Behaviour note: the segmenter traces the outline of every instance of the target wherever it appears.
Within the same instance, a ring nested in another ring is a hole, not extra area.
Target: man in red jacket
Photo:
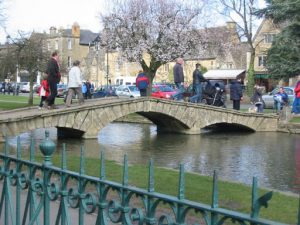
[[[300,75],[298,75],[298,81],[295,86],[294,93],[295,91],[295,98],[293,104],[292,113],[295,114],[300,114]]]

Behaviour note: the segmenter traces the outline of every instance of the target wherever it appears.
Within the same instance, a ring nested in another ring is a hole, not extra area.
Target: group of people
[[[54,109],[58,108],[55,105],[55,99],[57,95],[57,84],[60,82],[61,78],[60,69],[58,61],[59,60],[59,56],[57,51],[56,51],[52,53],[50,60],[49,60],[47,65],[46,74],[43,79],[41,83],[41,85],[39,89],[39,95],[41,96],[41,100],[39,105],[39,109],[45,108],[50,109]]]
[[[61,78],[60,70],[58,61],[59,57],[58,52],[52,52],[51,58],[47,64],[46,75],[42,81],[40,86],[39,93],[41,100],[39,106],[40,109],[44,108],[51,109],[56,109],[55,103],[55,99],[57,95],[57,84],[60,82]],[[66,100],[66,107],[70,107],[71,105],[73,95],[78,95],[79,104],[83,104],[84,100],[82,84],[83,84],[82,76],[80,68],[80,61],[75,60],[72,67],[69,72],[68,81],[68,92]],[[85,84],[87,90],[90,90],[90,86],[88,89],[88,84]],[[89,97],[86,90],[85,94],[87,99]]]
[[[46,73],[46,77],[42,80],[39,92],[41,99],[39,106],[40,108],[45,107],[49,109],[57,108],[55,105],[55,99],[57,95],[57,85],[60,81],[61,78],[58,61],[59,57],[57,52],[55,51],[48,63]],[[72,67],[69,72],[68,87],[68,92],[66,100],[66,108],[71,106],[72,99],[75,94],[78,96],[79,104],[83,104],[84,100],[91,97],[92,84],[89,82],[83,82],[80,66],[80,61],[75,60]],[[185,92],[184,83],[184,76],[183,67],[184,61],[182,58],[178,58],[174,66],[173,71],[174,81],[177,91],[173,96],[173,99],[179,101],[183,101],[183,93]],[[204,77],[201,71],[201,64],[197,63],[194,71],[193,72],[193,85],[194,95],[190,98],[190,102],[199,103],[202,101],[203,87],[204,82],[209,82]],[[233,109],[240,110],[240,103],[243,98],[243,90],[240,78],[231,82],[230,87],[230,99],[233,103]],[[140,96],[147,96],[147,89],[150,83],[148,76],[141,70],[136,78],[136,86],[140,91]],[[262,113],[264,108],[264,103],[262,97],[262,88],[258,85],[254,85],[254,93],[251,99],[251,103],[255,105],[257,112]],[[274,97],[274,106],[278,113],[281,109],[282,111],[283,106],[288,105],[289,101],[288,95],[281,86],[278,93]],[[293,103],[292,113],[296,114],[300,114],[300,74],[295,89],[295,99]]]

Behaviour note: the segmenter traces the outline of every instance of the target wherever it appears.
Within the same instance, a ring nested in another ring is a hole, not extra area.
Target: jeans
[[[200,83],[201,84],[196,84],[194,85],[195,95],[190,98],[190,102],[197,103],[201,103],[202,97],[202,84]]]
[[[233,109],[238,110],[240,110],[240,100],[233,100]]]
[[[255,104],[255,105],[257,109],[258,114],[259,113],[263,113],[264,105],[262,104]]]
[[[178,90],[176,91],[178,92],[173,95],[174,100],[183,100],[183,94],[185,90],[183,85],[180,83],[176,82],[175,84]]]
[[[147,89],[139,89],[140,93],[141,98],[142,97],[147,96]]]
[[[278,112],[280,112],[282,109],[283,105],[284,104],[276,100],[274,100],[274,109]]]
[[[299,114],[300,114],[300,97],[295,97],[293,104],[292,111],[292,113]]]

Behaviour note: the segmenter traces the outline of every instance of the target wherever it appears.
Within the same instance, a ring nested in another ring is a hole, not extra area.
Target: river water
[[[251,185],[253,176],[257,176],[259,180],[259,186],[285,191],[300,193],[300,140],[299,135],[282,133],[270,132],[243,133],[239,132],[205,132],[199,135],[189,135],[162,133],[157,133],[155,125],[149,124],[121,123],[111,123],[99,132],[98,139],[86,140],[70,139],[60,140],[56,139],[56,128],[50,128],[50,136],[57,144],[58,150],[62,149],[62,143],[66,143],[68,154],[79,154],[80,146],[84,145],[86,150],[85,155],[89,157],[99,157],[101,150],[105,153],[106,159],[122,163],[124,154],[128,155],[129,163],[146,164],[150,158],[153,158],[155,166],[159,166],[178,169],[180,163],[185,164],[185,170],[211,176],[214,170],[217,170],[220,179],[233,181]],[[39,129],[32,132],[25,133],[21,135],[21,142],[24,150],[28,146],[32,135],[39,143],[44,137],[44,129]],[[9,145],[13,147],[16,143],[16,138],[9,138]]]

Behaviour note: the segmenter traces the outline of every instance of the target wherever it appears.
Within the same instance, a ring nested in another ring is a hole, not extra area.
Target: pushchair
[[[225,101],[226,101],[226,97],[225,86],[222,84],[218,83],[218,82],[213,85],[210,81],[207,81],[207,83],[204,88],[203,90],[202,101],[200,102],[210,105],[217,106],[226,108]]]

